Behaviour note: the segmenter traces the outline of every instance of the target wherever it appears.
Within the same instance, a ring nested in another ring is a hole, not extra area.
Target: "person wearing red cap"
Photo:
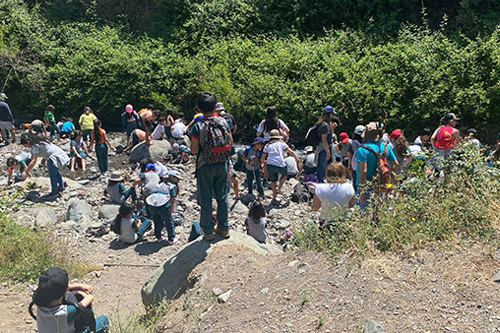
[[[341,156],[341,161],[343,165],[347,168],[349,163],[349,152],[348,154],[349,147],[351,143],[351,140],[346,132],[341,132],[339,135],[339,141],[340,139],[339,148]],[[348,173],[347,176],[350,180],[350,173]]]
[[[122,127],[126,134],[127,147],[128,145],[129,147],[130,136],[131,138],[132,133],[135,129],[139,127],[139,116],[137,112],[133,108],[132,104],[127,104],[125,108],[125,112],[122,113],[121,117],[122,123]]]

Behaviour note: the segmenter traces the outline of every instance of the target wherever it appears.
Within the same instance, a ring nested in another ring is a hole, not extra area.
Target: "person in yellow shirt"
[[[87,143],[89,142],[90,135],[94,127],[94,122],[97,118],[90,107],[86,106],[83,113],[80,117],[79,120],[79,124],[82,131],[82,134],[84,142]],[[88,148],[91,149],[90,145],[89,143]]]

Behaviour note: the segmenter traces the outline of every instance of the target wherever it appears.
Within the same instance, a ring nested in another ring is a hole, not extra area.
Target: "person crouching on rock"
[[[125,148],[123,152],[126,153],[127,153],[133,149],[136,145],[146,140],[146,132],[140,129],[136,128],[131,132],[132,140],[130,144]]]
[[[113,172],[110,177],[104,191],[104,195],[109,197],[113,202],[123,204],[130,196],[134,205],[137,200],[137,194],[135,189],[135,185],[133,185],[127,190],[123,184],[123,179],[124,181],[123,175],[119,172]]]
[[[7,184],[10,185],[15,168],[19,165],[19,172],[14,175],[14,183],[26,179],[22,177],[22,174],[31,160],[31,154],[27,152],[20,153],[21,154],[7,158],[7,162],[8,180]],[[30,172],[28,176],[32,176]]]
[[[59,191],[63,191],[66,187],[60,174],[60,169],[66,166],[67,167],[70,161],[68,155],[60,148],[49,141],[49,139],[31,134],[23,134],[21,137],[21,144],[27,148],[31,148],[31,160],[27,168],[24,169],[21,175],[22,178],[26,178],[30,173],[36,164],[38,157],[41,157],[47,160],[47,166],[49,174],[51,186],[51,191],[49,195],[57,195]]]
[[[151,220],[147,219],[141,221],[134,213],[135,208],[134,205],[124,203],[120,206],[118,215],[115,218],[110,229],[114,232],[119,235],[119,240],[131,244],[136,243],[141,240],[144,235],[146,231],[150,229],[152,224]]]
[[[164,226],[166,227],[168,238],[168,244],[171,245],[176,242],[175,235],[174,224],[171,213],[171,198],[177,196],[176,187],[161,182],[146,198],[146,207],[148,215],[154,222],[154,232],[158,243],[164,242],[161,233]]]

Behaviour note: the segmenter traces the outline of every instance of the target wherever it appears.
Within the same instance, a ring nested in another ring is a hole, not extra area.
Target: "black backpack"
[[[318,131],[318,125],[313,125],[315,126],[310,127],[305,137],[306,145],[311,146],[315,148],[321,141]]]
[[[95,332],[96,326],[95,317],[90,304],[88,307],[81,306],[80,302],[83,298],[83,296],[77,293],[71,292],[66,292],[63,299],[63,304],[69,305],[73,305],[77,310],[77,314],[74,321],[74,324],[76,332],[81,332],[88,328],[91,332]],[[33,305],[36,304],[32,301],[29,305],[28,310],[33,319],[37,320],[36,316],[33,311]]]

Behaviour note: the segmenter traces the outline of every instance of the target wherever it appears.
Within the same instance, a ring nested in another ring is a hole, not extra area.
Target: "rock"
[[[251,194],[247,194],[240,197],[241,202],[247,206],[252,202],[256,200],[256,199],[255,195]]]
[[[153,140],[151,145],[146,144],[146,142],[142,142],[135,146],[132,150],[129,159],[130,163],[135,163],[139,162],[143,159],[150,158],[156,161],[161,161],[165,159],[168,155],[168,151],[170,148],[170,143],[166,140]]]
[[[80,179],[82,180],[78,180],[78,183],[82,185],[86,185],[86,184],[90,183],[90,180],[86,179]]]
[[[225,303],[227,302],[232,291],[233,290],[228,290],[228,291],[218,296],[217,299],[219,303]]]
[[[265,295],[268,294],[269,290],[269,288],[265,287],[267,288],[263,288],[260,292],[260,293]]]
[[[88,170],[92,173],[97,173],[98,171],[99,170],[95,167],[92,167]]]
[[[500,271],[499,271],[492,277],[494,278],[492,278],[494,282],[500,282]]]
[[[212,291],[214,295],[218,297],[219,296],[222,294],[223,294],[223,290],[219,288],[213,288]]]
[[[49,177],[35,177],[31,178],[27,178],[27,179],[23,181],[18,183],[20,187],[21,186],[26,186],[31,183],[31,185],[32,183],[34,188],[39,188],[46,191],[51,190],[50,179]],[[80,188],[82,185],[77,182],[70,179],[66,178],[63,177],[63,181],[66,182],[67,186],[70,188]]]
[[[116,216],[118,213],[120,205],[114,204],[104,204],[99,208],[98,217],[98,218],[108,220],[113,220]]]
[[[234,212],[240,214],[247,214],[248,212],[248,208],[243,204],[239,201],[237,201],[232,208],[231,205],[230,207],[232,212]]]
[[[375,321],[371,320],[368,320],[363,326],[363,333],[381,333],[383,332],[383,328],[381,324]]]
[[[88,226],[92,225],[93,222],[92,217],[92,206],[86,202],[82,200],[76,199],[71,199],[67,210],[66,219],[71,220],[77,222],[78,226],[77,228],[81,231],[85,231]]]
[[[34,209],[37,210],[36,217],[36,225],[40,227],[47,228],[49,228],[53,226],[57,223],[57,216],[53,208],[47,207],[39,207]]]
[[[154,271],[153,271],[144,284],[141,291],[142,300],[144,305],[149,306],[165,300],[171,300],[180,297],[189,285],[188,277],[192,270],[200,263],[204,261],[214,248],[237,246],[246,248],[254,253],[258,255],[266,255],[270,254],[268,249],[246,234],[231,231],[229,239],[224,240],[217,234],[215,240],[209,242],[200,237],[196,240],[189,243],[184,246],[176,253],[169,257],[165,263]],[[223,257],[218,259],[223,262]]]
[[[77,196],[78,195],[78,191],[71,191],[69,194],[70,197],[72,198]]]
[[[283,230],[288,228],[289,227],[290,227],[291,222],[287,220],[283,220],[282,223],[281,221],[277,227],[279,230]]]
[[[61,228],[65,230],[71,230],[77,227],[77,223],[75,221],[69,220],[67,221],[61,225]]]

